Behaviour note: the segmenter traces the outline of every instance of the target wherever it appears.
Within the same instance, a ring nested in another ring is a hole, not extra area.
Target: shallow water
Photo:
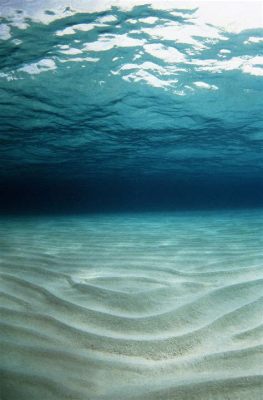
[[[18,399],[152,399],[260,399],[263,391],[262,368],[262,297],[263,211],[122,214],[81,216],[2,218],[0,227],[1,267],[2,366],[3,400]]]
[[[0,177],[1,359],[1,400],[261,400],[263,391],[262,361],[263,151],[263,56],[262,3],[252,1],[221,1],[125,0],[0,0]]]

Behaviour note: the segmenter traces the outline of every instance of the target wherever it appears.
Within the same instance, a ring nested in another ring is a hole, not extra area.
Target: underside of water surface
[[[0,398],[5,400],[261,400],[263,391],[263,306],[263,104],[262,3],[255,1],[238,2],[150,0],[99,1],[65,0],[0,0],[0,297],[1,301]]]

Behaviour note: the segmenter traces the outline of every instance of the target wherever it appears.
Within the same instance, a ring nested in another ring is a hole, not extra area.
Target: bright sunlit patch
[[[194,82],[194,85],[197,87],[205,89],[213,90],[217,90],[219,88],[215,85],[211,85],[204,82]]]
[[[143,81],[150,85],[150,86],[158,88],[164,88],[168,87],[177,82],[177,80],[162,80],[145,70],[140,70],[138,71],[130,74],[123,77],[124,80],[138,82]]]
[[[198,49],[203,49],[207,48],[205,40],[209,43],[213,39],[217,41],[220,40],[226,40],[225,36],[217,29],[208,25],[197,23],[194,19],[187,24],[182,24],[169,21],[162,25],[158,25],[154,27],[150,28],[145,28],[141,30],[146,33],[152,37],[162,40],[166,40],[173,41],[177,43],[183,43],[192,45]]]
[[[103,24],[107,23],[116,22],[117,20],[117,18],[113,15],[107,15],[97,18],[96,22],[102,23]]]
[[[0,40],[7,40],[11,38],[11,30],[9,26],[5,24],[0,24]]]
[[[261,68],[263,57],[256,56],[258,57],[240,56],[242,57],[234,57],[230,59],[226,60],[218,60],[214,59],[202,60],[196,60],[192,62],[196,67],[197,70],[203,71],[207,71],[213,73],[221,73],[225,71],[238,70],[242,72],[257,75],[261,75]]]
[[[83,52],[79,49],[75,48],[69,48],[71,49],[61,50],[60,52],[67,55],[75,55],[80,54]]]
[[[248,38],[244,43],[245,44],[253,44],[262,43],[263,41],[263,37],[256,37],[252,36]]]
[[[57,31],[56,35],[59,36],[70,35],[74,34],[78,31],[82,31],[87,32],[95,28],[96,26],[96,24],[77,24],[79,25],[74,25],[70,27],[68,27],[62,30]]]
[[[91,57],[73,57],[65,59],[60,59],[58,60],[62,63],[74,62],[78,63],[85,62],[90,62],[94,63],[99,61],[100,60],[99,58]]]
[[[87,51],[106,51],[111,49],[116,46],[117,47],[132,47],[143,46],[145,42],[145,40],[136,39],[128,36],[128,34],[124,34],[122,35],[102,35],[98,41],[86,43],[83,49]]]
[[[246,29],[252,29],[262,27],[262,2],[258,1],[249,1],[203,0],[196,1],[152,0],[147,1],[143,0],[92,0],[88,1],[78,0],[58,0],[60,1],[47,0],[44,2],[40,0],[23,2],[23,13],[20,17],[20,20],[27,17],[47,23],[63,17],[85,12],[100,12],[110,10],[113,6],[125,11],[131,11],[134,7],[147,4],[155,9],[164,10],[168,10],[175,15],[187,15],[196,18],[206,24],[217,26],[228,32],[240,32]],[[20,0],[10,0],[1,5],[2,16],[12,16],[13,19],[17,18],[17,14],[13,11],[22,7]],[[100,22],[114,22],[114,16],[100,17]],[[47,13],[47,10],[53,11]]]
[[[43,59],[36,63],[28,64],[27,64],[20,68],[19,69],[18,71],[26,72],[26,73],[34,75],[35,74],[39,74],[42,72],[56,69],[56,65],[53,59]]]
[[[222,49],[218,52],[221,54],[229,54],[232,52],[230,50],[226,49]]]
[[[155,24],[158,20],[158,18],[154,17],[148,17],[144,18],[141,18],[137,21],[152,25],[153,24]]]
[[[157,43],[155,44],[145,44],[144,47],[145,51],[149,54],[155,57],[163,60],[168,63],[177,63],[184,62],[186,59],[184,55],[174,47],[166,46]]]
[[[263,76],[263,64],[262,67],[256,67],[250,64],[247,64],[242,67],[243,72],[251,75],[259,76]]]

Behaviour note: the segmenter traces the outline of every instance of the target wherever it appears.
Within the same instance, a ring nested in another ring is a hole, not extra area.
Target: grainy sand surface
[[[1,384],[3,400],[54,400],[75,399],[87,400],[160,399],[197,400],[215,399],[260,400],[263,392],[262,355],[263,220],[263,213],[255,210],[250,212],[205,212],[201,213],[97,215],[89,216],[2,218],[0,226],[1,306]]]

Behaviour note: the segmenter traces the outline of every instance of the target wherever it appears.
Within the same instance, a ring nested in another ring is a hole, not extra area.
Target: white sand
[[[261,399],[263,387],[262,370],[262,345],[263,229],[263,212],[240,212],[233,213],[148,214],[64,217],[2,218],[0,226],[1,306],[2,372],[1,384],[3,400],[118,399],[177,399],[235,399],[254,400]]]

